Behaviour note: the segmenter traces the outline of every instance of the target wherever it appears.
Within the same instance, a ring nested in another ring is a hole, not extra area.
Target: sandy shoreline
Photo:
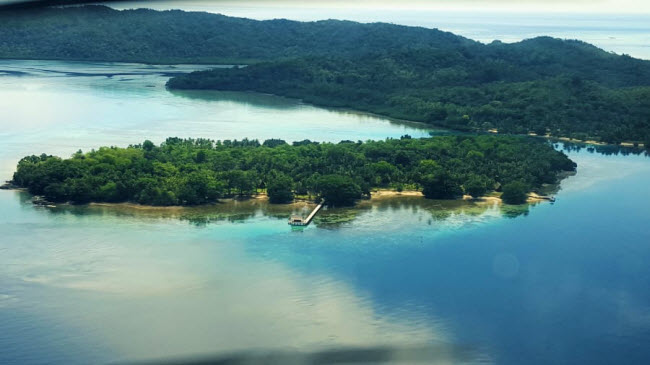
[[[382,189],[371,192],[371,200],[376,199],[403,197],[424,197],[423,193],[420,191],[411,190],[399,192],[394,190]],[[494,202],[500,204],[504,203],[497,192],[492,194],[475,198],[469,195],[463,195],[462,198],[452,199],[453,200],[478,201],[483,202]],[[527,203],[535,203],[549,200],[547,198],[539,195],[534,192],[528,193]]]
[[[634,142],[627,141],[616,144],[608,143],[599,141],[591,140],[583,140],[567,137],[559,137],[548,135],[539,135],[533,132],[530,132],[525,135],[536,137],[544,138],[553,141],[560,141],[574,143],[579,143],[591,145],[602,146],[616,146],[620,147],[641,148],[641,149],[646,147],[643,143],[639,143],[635,146]],[[491,129],[486,132],[494,134],[499,134],[498,129]]]
[[[144,205],[132,202],[108,203],[110,202],[93,202],[86,204],[87,206],[106,207],[118,207],[144,211],[162,210],[170,212],[179,212],[190,209],[203,209],[213,207],[224,207],[229,204],[246,203],[268,202],[268,197],[264,192],[248,197],[223,198],[216,203],[192,206],[160,206]],[[364,200],[368,201],[390,199],[404,197],[413,197],[426,199],[421,191],[413,190],[406,190],[399,192],[395,190],[385,189],[378,189],[371,192],[370,198]],[[503,204],[502,200],[499,193],[493,193],[489,195],[475,198],[469,195],[464,195],[460,198],[449,200],[464,201],[489,202]],[[272,204],[272,206],[298,209],[317,205],[315,201],[303,198],[296,198],[293,202],[282,204]],[[527,200],[527,203],[537,203],[549,200],[548,199],[533,192],[529,192]],[[73,205],[69,203],[58,203],[43,202],[47,204],[38,204],[52,207],[68,205]],[[10,188],[5,190],[25,191],[24,189],[16,188]]]
[[[94,202],[88,203],[88,206],[113,207],[120,207],[146,211],[149,210],[164,210],[172,212],[175,211],[182,211],[190,209],[197,209],[215,207],[222,207],[229,204],[238,203],[246,203],[267,202],[269,197],[265,194],[259,194],[254,196],[237,198],[227,198],[221,199],[216,203],[191,206],[158,206],[146,205],[130,202],[111,203],[105,202]],[[284,204],[273,204],[280,207],[301,208],[310,205],[315,205],[317,203],[301,199],[297,199],[292,202]]]
[[[613,146],[635,148],[645,148],[645,145],[642,143],[637,143],[636,147],[633,142],[622,142],[618,144],[614,144],[592,140],[583,140],[566,137],[555,137],[547,135],[543,136],[540,136],[534,133],[529,133],[528,136],[533,136],[545,138],[553,141],[554,140],[573,143],[579,143],[591,145],[602,146]]]
[[[399,192],[395,190],[385,189],[379,189],[371,192],[371,200],[376,199],[390,197],[411,196],[424,197],[421,191],[411,190],[406,190]]]

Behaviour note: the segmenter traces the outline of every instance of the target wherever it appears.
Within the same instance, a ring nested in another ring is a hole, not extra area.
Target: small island
[[[557,182],[562,172],[575,171],[576,164],[547,142],[529,137],[484,135],[472,136],[466,135],[414,139],[408,136],[383,141],[320,143],[307,140],[289,143],[279,139],[270,139],[261,143],[257,140],[223,140],[168,138],[157,147],[151,140],[124,148],[104,147],[85,153],[78,151],[66,160],[45,154],[28,156],[21,160],[10,184],[55,203],[128,202],[154,206],[183,206],[211,204],[228,197],[246,197],[267,194],[270,203],[288,203],[298,199],[323,199],[330,205],[338,206],[353,205],[359,199],[370,196],[372,189],[421,191],[426,199],[456,199],[468,195],[477,198],[496,191],[503,192],[504,203],[524,204],[529,192],[538,191],[543,185]]]

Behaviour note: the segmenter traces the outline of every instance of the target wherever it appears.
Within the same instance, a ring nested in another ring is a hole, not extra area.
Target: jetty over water
[[[532,193],[527,196],[530,198],[542,200],[546,200],[551,202],[552,203],[556,201],[556,198],[553,196],[551,196],[539,195],[535,193]]]
[[[321,201],[312,211],[306,218],[296,215],[291,216],[290,220],[289,220],[288,224],[294,226],[307,226],[311,222],[313,218],[318,212],[322,207],[324,204],[324,200],[321,200]]]

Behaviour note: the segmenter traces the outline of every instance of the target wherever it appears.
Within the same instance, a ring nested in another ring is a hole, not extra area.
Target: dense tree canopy
[[[9,58],[120,61],[162,63],[246,63],[310,55],[343,54],[360,54],[384,49],[421,48],[435,48],[451,49],[479,43],[445,32],[416,27],[408,27],[382,23],[364,24],[349,21],[329,20],[313,22],[300,22],[281,19],[260,21],[201,12],[159,11],[144,9],[118,11],[104,6],[33,9],[29,11],[3,11],[0,15],[0,58]]]
[[[293,180],[287,176],[281,173],[278,173],[268,182],[267,187],[267,192],[269,199],[271,203],[285,203],[292,202],[294,198],[293,187]]]
[[[320,193],[323,199],[330,204],[337,205],[350,205],[363,196],[360,186],[350,176],[340,175],[327,175],[320,177],[317,181],[316,188]]]
[[[496,130],[500,132],[523,134],[531,132],[617,143],[623,141],[643,142],[650,139],[650,62],[608,53],[584,42],[541,37],[510,44],[498,42],[483,44],[440,30],[380,23],[367,24],[333,20],[310,22],[279,20],[259,21],[198,12],[138,10],[119,11],[102,6],[41,9],[35,12],[9,11],[0,13],[0,58],[22,58],[151,62],[155,63],[196,62],[249,64],[245,67],[201,72],[172,79],[168,85],[173,88],[187,88],[260,91],[300,98],[319,105],[348,107],[405,119],[420,121],[462,130]]]
[[[257,64],[242,68],[202,71],[175,77],[168,82],[169,88],[186,89],[213,89],[242,91],[251,90],[298,98],[317,105],[353,108],[404,119],[424,122],[460,130],[497,130],[503,133],[527,134],[532,133],[587,140],[592,139],[612,143],[627,141],[642,142],[650,137],[650,80],[641,73],[639,78],[626,71],[625,58],[617,59],[623,67],[621,73],[589,67],[572,69],[552,64],[546,69],[539,65],[531,67],[504,61],[487,61],[483,57],[468,59],[460,56],[443,58],[436,50],[411,50],[387,55],[375,54],[352,58],[315,57]],[[640,70],[650,69],[650,62],[638,64]],[[542,45],[545,41],[529,42]],[[558,47],[557,52],[565,51],[563,47]],[[630,60],[630,66],[638,60]]]
[[[528,194],[529,189],[525,183],[521,181],[513,181],[503,186],[503,192],[502,197],[503,201],[509,204],[522,204],[526,202]]]
[[[223,197],[255,194],[266,190],[272,203],[290,202],[295,194],[323,197],[331,204],[341,205],[350,204],[374,187],[401,188],[405,186],[421,189],[428,198],[453,198],[465,193],[481,195],[501,185],[520,180],[533,190],[543,184],[556,182],[558,171],[575,170],[575,165],[564,153],[554,150],[550,144],[532,138],[482,135],[478,136],[449,136],[420,139],[405,138],[363,142],[320,143],[305,141],[289,144],[276,140],[261,144],[256,140],[222,141],[170,138],[158,146],[148,141],[128,148],[105,147],[86,153],[79,151],[68,160],[46,155],[24,157],[19,163],[12,182],[54,202],[135,202],[152,205],[191,205],[211,203]]]

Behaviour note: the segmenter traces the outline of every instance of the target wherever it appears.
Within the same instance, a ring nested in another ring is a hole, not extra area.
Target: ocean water
[[[0,190],[0,364],[71,364],[110,363],[277,350],[307,352],[351,348],[428,348],[428,363],[569,364],[650,363],[650,230],[647,223],[650,216],[650,160],[646,154],[581,148],[566,151],[578,164],[577,174],[562,181],[556,202],[520,207],[501,206],[490,203],[436,201],[407,197],[362,202],[356,209],[326,209],[305,230],[293,231],[285,222],[292,212],[309,207],[269,205],[257,199],[192,209],[140,209],[127,206],[61,206],[53,208],[35,206],[25,192]],[[2,61],[0,81],[0,178],[8,179],[22,155],[45,152],[65,156],[77,150],[136,143],[148,138],[157,143],[168,136],[224,138],[281,138],[292,140],[382,139],[408,133],[417,137],[440,132],[357,113],[320,109],[285,99],[246,93],[172,93],[163,88],[168,72],[185,72],[193,67],[35,61]]]
[[[227,139],[257,138],[261,141],[271,138],[281,138],[290,142],[308,139],[322,141],[358,140],[396,138],[408,134],[414,137],[428,136],[432,131],[429,126],[417,123],[402,123],[357,112],[316,108],[297,101],[269,95],[204,91],[168,91],[164,86],[171,74],[211,67],[192,65],[157,66],[134,64],[96,63],[46,61],[4,61],[0,62],[0,134],[0,180],[9,180],[19,159],[27,155],[45,153],[66,157],[80,149],[85,151],[102,146],[138,144],[148,139],[158,144],[168,137]]]
[[[0,362],[10,364],[82,364],[244,353],[260,349],[303,352],[358,347],[383,347],[436,346],[435,359],[457,364],[469,359],[453,355],[458,348],[471,352],[469,363],[532,364],[564,363],[599,364],[615,363],[644,364],[650,360],[647,344],[650,339],[650,267],[650,233],[647,228],[650,194],[645,184],[650,176],[648,156],[600,155],[584,150],[570,154],[579,164],[578,174],[565,180],[555,202],[514,210],[491,204],[432,201],[409,197],[366,202],[357,210],[324,210],[313,225],[302,231],[292,231],[285,221],[293,209],[252,201],[217,207],[176,211],[94,206],[43,208],[32,205],[27,193],[0,191],[0,324]],[[346,217],[332,225],[327,217]]]

